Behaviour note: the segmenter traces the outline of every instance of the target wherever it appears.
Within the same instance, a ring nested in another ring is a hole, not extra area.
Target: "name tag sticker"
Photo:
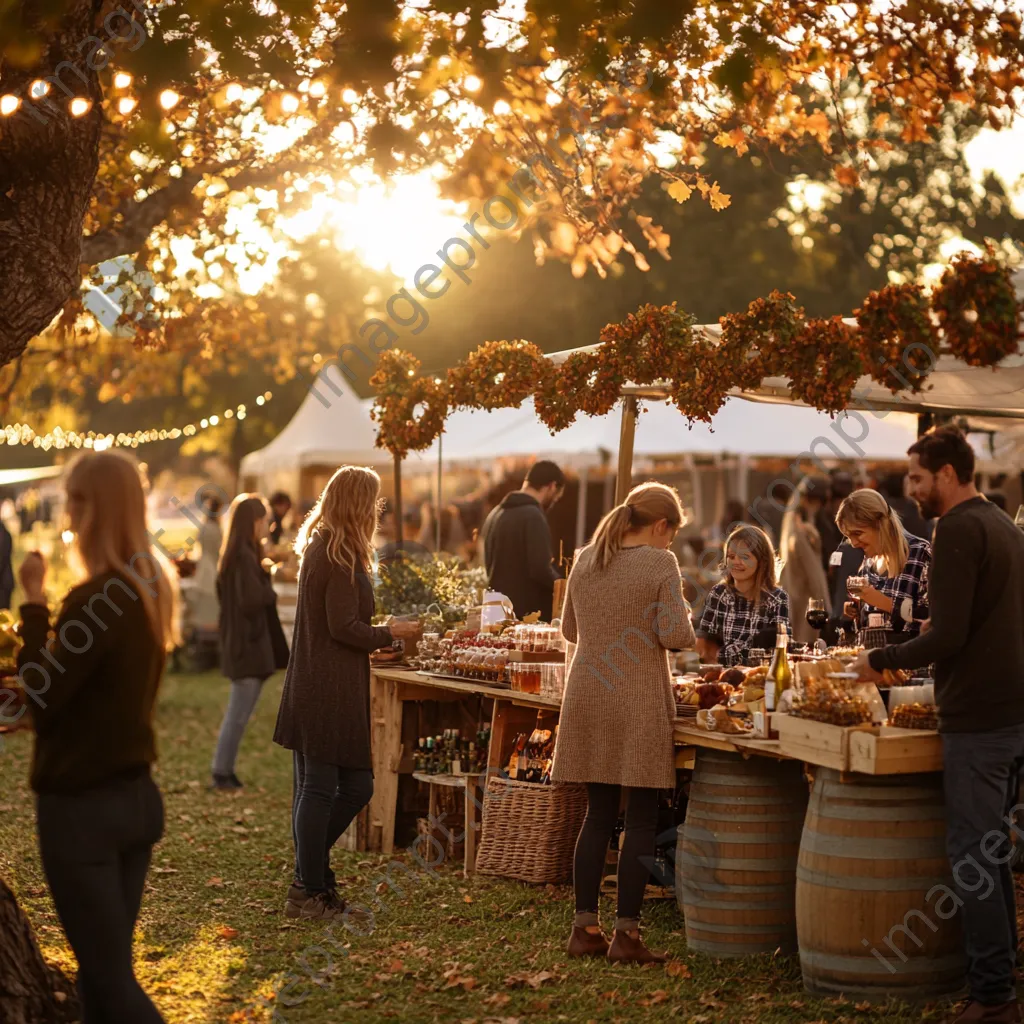
[[[836,550],[831,554],[829,562],[830,566],[840,566],[842,563],[842,551]]]

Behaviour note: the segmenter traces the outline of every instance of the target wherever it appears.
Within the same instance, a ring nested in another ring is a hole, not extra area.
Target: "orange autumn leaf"
[[[222,926],[216,931],[219,937],[225,940],[232,940],[238,937],[239,931],[229,926]]]
[[[718,211],[723,210],[729,206],[731,202],[731,195],[721,192],[719,185],[716,181],[711,188],[707,198],[712,209]]]
[[[857,169],[849,165],[837,165],[834,169],[834,174],[836,179],[843,187],[854,188],[859,185],[859,175]]]

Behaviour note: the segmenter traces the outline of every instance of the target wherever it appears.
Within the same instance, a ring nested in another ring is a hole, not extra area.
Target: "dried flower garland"
[[[1009,275],[990,252],[985,259],[959,256],[929,299],[918,285],[892,285],[870,294],[857,312],[857,328],[838,318],[809,320],[792,295],[776,291],[752,302],[744,313],[723,316],[721,342],[715,345],[702,330],[694,331],[694,318],[674,306],[644,306],[621,322],[607,325],[600,334],[601,345],[588,352],[576,352],[556,368],[533,343],[490,341],[448,372],[447,381],[419,377],[420,361],[396,349],[384,353],[370,382],[378,394],[372,415],[380,424],[378,444],[399,456],[427,448],[442,431],[449,409],[518,407],[532,392],[537,415],[553,433],[570,426],[578,414],[604,415],[616,406],[623,383],[668,383],[672,400],[687,419],[710,421],[732,389],[755,390],[766,377],[789,377],[793,397],[832,415],[847,407],[857,380],[866,373],[895,391],[920,388],[935,362],[938,338],[933,313],[952,352],[971,366],[993,365],[1017,348],[1019,309]]]
[[[963,252],[946,270],[932,298],[932,305],[937,314],[944,338],[954,356],[971,366],[991,366],[1017,350],[1020,334],[1018,321],[1020,313],[1008,268],[997,261],[990,248],[983,259]]]
[[[388,350],[382,353],[376,370],[368,382],[377,394],[370,416],[381,424],[376,444],[402,459],[409,451],[426,449],[441,434],[448,411],[447,387],[442,381],[418,376],[420,361],[410,354],[397,350]]]
[[[888,286],[868,294],[863,306],[854,313],[859,325],[859,348],[864,371],[877,382],[889,388],[894,394],[903,390],[920,391],[926,377],[936,363],[939,346],[937,331],[932,319],[928,298],[920,285],[908,283]]]
[[[540,349],[530,342],[519,340],[514,342],[496,341],[488,342],[478,348],[460,365],[448,370],[449,405],[454,409],[459,407],[493,409],[518,406],[534,392],[541,378],[548,375],[550,364]]]

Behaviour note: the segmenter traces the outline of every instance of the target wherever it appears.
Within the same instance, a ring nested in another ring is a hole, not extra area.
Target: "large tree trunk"
[[[77,996],[72,984],[59,969],[47,965],[43,959],[28,921],[8,886],[0,878],[0,1020],[5,1024],[63,1024],[80,1019]]]
[[[52,11],[53,5],[36,0],[15,0],[27,32],[38,28],[44,40],[41,56],[28,68],[0,62],[0,95],[14,95],[22,101],[16,113],[0,117],[0,367],[18,356],[34,336],[46,328],[79,285],[83,222],[98,168],[98,148],[103,117],[98,71],[103,65],[103,56],[95,51],[98,40],[92,31],[102,0],[69,0],[55,31],[41,29],[43,15]],[[73,97],[88,99],[93,105],[85,116],[72,117],[69,107]],[[34,99],[29,90],[36,79],[50,82],[46,96]]]

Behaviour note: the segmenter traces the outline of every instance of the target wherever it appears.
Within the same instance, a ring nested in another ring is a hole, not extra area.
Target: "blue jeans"
[[[1024,757],[1024,724],[984,733],[943,733],[944,781],[947,820],[947,850],[958,895],[962,903],[962,923],[971,998],[985,1005],[998,1005],[1016,999],[1014,978],[1017,944],[1016,914],[1008,827],[1008,811],[1017,803],[1015,762]]]
[[[130,1021],[134,1024],[161,1024],[163,1019],[136,980],[133,970],[133,934],[141,903],[153,845],[161,838],[163,830],[163,806],[160,793],[147,772],[133,777],[118,778],[76,794],[40,794],[37,798],[39,842],[44,870],[59,917],[79,966],[77,982],[85,1024],[108,1024]]]
[[[313,760],[294,750],[293,755],[294,778],[292,824],[296,856],[294,881],[312,894],[325,891],[334,883],[334,875],[330,867],[330,851],[360,811],[369,803],[373,793],[373,771],[347,768]]]
[[[234,772],[238,750],[246,728],[260,695],[263,683],[260,679],[253,677],[232,680],[229,699],[221,727],[213,759],[212,774],[216,776],[231,776]]]

